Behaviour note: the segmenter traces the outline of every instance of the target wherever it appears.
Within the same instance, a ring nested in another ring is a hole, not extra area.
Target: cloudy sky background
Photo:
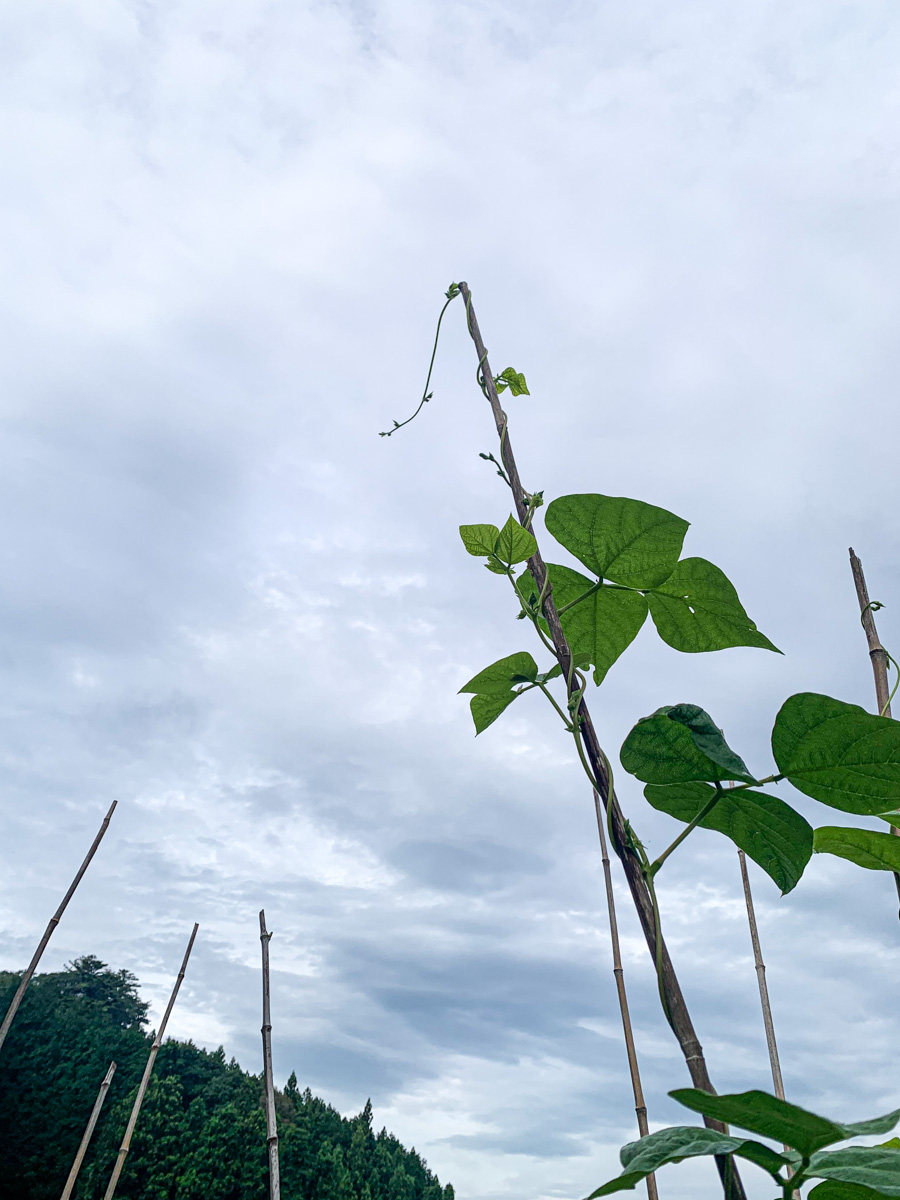
[[[530,696],[476,741],[460,685],[489,661],[530,645],[502,584],[462,551],[457,525],[506,519],[509,499],[477,452],[496,448],[459,302],[448,313],[430,404],[418,422],[390,441],[375,435],[416,406],[446,285],[468,279],[494,367],[524,370],[533,394],[507,405],[525,486],[554,495],[591,490],[661,503],[692,522],[686,549],[720,564],[784,658],[754,650],[679,656],[647,628],[590,704],[611,755],[636,719],[664,703],[701,702],[760,774],[771,770],[767,738],[776,709],[791,692],[815,689],[872,707],[873,686],[846,556],[851,543],[863,558],[885,644],[900,648],[897,414],[900,143],[900,19],[891,3],[537,3],[388,0],[326,4],[36,0],[0,11],[3,290],[0,639],[3,789],[0,967],[21,969],[112,799],[120,804],[107,838],[43,961],[49,970],[84,952],[135,971],[159,1015],[194,919],[202,928],[171,1028],[259,1070],[258,908],[273,930],[275,1065],[351,1114],[371,1095],[376,1116],[470,1200],[579,1197],[617,1171],[617,1147],[634,1136],[632,1103],[620,1039],[591,796],[554,717]],[[891,878],[817,858],[788,899],[751,867],[789,1097],[844,1120],[896,1107],[898,930]],[[720,1091],[769,1084],[736,855],[726,840],[700,831],[666,870],[660,890],[672,953]],[[653,1125],[682,1120],[666,1091],[687,1081],[623,887],[617,884],[629,989]],[[652,850],[668,843],[675,829],[625,780],[621,802]],[[671,1167],[659,1183],[666,1200],[717,1194],[711,1165]],[[781,788],[817,824],[833,814]],[[751,1196],[768,1197],[764,1177],[746,1169]]]

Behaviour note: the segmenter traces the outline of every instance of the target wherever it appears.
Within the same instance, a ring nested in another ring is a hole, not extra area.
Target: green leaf
[[[808,1193],[808,1200],[876,1200],[883,1194],[870,1188],[858,1184],[838,1182],[831,1180],[827,1180],[819,1184]]]
[[[678,560],[689,523],[666,510],[632,499],[592,494],[561,496],[548,506],[545,520],[548,531],[597,576],[632,588],[656,588],[670,576]]]
[[[532,534],[521,526],[511,515],[499,534],[493,551],[502,562],[511,565],[528,560],[537,550],[537,544]]]
[[[900,871],[900,839],[894,835],[865,829],[826,826],[815,829],[814,847],[815,853],[828,853],[848,860],[862,867],[873,870]]]
[[[897,806],[900,801],[900,723],[868,713],[860,707],[814,693],[800,693],[789,698],[778,713],[772,735],[772,749],[779,769],[798,790],[832,807],[848,812],[877,815]]]
[[[714,1130],[699,1127],[671,1127],[659,1131],[623,1147],[620,1156],[624,1170],[623,1174],[592,1192],[588,1200],[620,1191],[633,1189],[639,1181],[668,1163],[681,1161],[686,1158],[710,1155],[735,1154],[754,1162],[774,1175],[785,1162],[785,1158],[763,1144],[737,1136],[729,1136]]]
[[[783,894],[787,894],[799,881],[813,851],[813,829],[803,817],[779,798],[751,790],[725,790],[721,799],[699,823],[700,827],[717,831],[728,837],[771,877]],[[645,797],[654,808],[688,824],[712,798],[715,790],[707,783],[693,782],[673,785],[647,785],[644,790]]]
[[[753,1090],[742,1093],[718,1096],[696,1089],[688,1088],[669,1092],[670,1096],[686,1107],[707,1116],[783,1143],[806,1155],[849,1136],[840,1125],[761,1091]]]
[[[516,691],[509,691],[504,693],[479,694],[473,697],[470,703],[470,707],[476,730],[476,736],[488,728],[517,697],[520,693]]]
[[[650,612],[661,638],[676,650],[689,653],[708,652],[736,646],[751,646],[780,652],[757,628],[747,615],[732,584],[717,566],[696,556],[678,562],[668,579],[648,593]]]
[[[880,819],[887,822],[891,826],[894,828],[900,829],[900,811],[896,811],[877,814]]]
[[[601,587],[561,615],[561,625],[579,666],[594,665],[594,682],[599,685],[612,665],[635,638],[646,618],[647,602],[640,593],[611,587]],[[557,610],[577,600],[597,583],[577,571],[555,564],[546,564]]]
[[[472,556],[490,556],[494,554],[494,549],[500,534],[499,528],[491,524],[479,524],[475,525],[463,525],[459,527],[459,532],[465,548]]]
[[[755,782],[741,759],[730,749],[709,715],[697,705],[681,704],[661,708],[635,725],[622,747],[620,758],[624,769],[646,783],[659,784],[685,783],[693,781],[714,782],[729,780]]]
[[[501,372],[499,376],[495,377],[494,381],[499,394],[509,386],[512,395],[517,396],[523,394],[528,395],[530,394],[526,385],[524,374],[517,372],[512,368],[507,368]]]
[[[459,689],[459,693],[490,694],[502,694],[524,680],[535,681],[538,672],[537,664],[529,652],[519,652],[494,663],[479,673]]]
[[[900,1197],[900,1150],[877,1147],[856,1146],[831,1152],[814,1154],[805,1173],[812,1176],[870,1188],[878,1196]]]

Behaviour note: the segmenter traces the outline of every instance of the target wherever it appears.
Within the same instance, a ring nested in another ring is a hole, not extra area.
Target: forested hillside
[[[0,1200],[58,1200],[99,1086],[111,1059],[119,1065],[76,1191],[77,1200],[98,1200],[103,1195],[152,1040],[133,974],[113,971],[90,955],[77,960],[62,972],[35,976],[0,1056]],[[262,1079],[227,1061],[222,1048],[212,1053],[170,1038],[162,1046],[117,1195],[130,1200],[266,1200],[268,1193]],[[373,1134],[371,1105],[350,1120],[297,1084],[293,1073],[283,1093],[276,1095],[281,1153],[282,1197],[295,1200],[453,1200],[453,1187],[441,1185],[419,1156],[385,1131]],[[0,1013],[5,1010],[20,977],[0,972]]]

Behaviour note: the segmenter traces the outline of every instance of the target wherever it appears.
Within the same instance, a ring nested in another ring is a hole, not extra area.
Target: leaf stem
[[[708,814],[725,794],[720,784],[716,784],[716,790],[711,800],[707,802],[668,848],[647,868],[649,874],[648,885],[653,877],[660,869],[665,861],[671,854],[687,837]]]

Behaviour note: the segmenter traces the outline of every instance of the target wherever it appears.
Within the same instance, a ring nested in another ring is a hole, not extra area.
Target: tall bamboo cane
[[[628,848],[623,815],[611,784],[606,755],[601,747],[585,701],[581,698],[578,711],[580,719],[579,735],[609,821],[613,848],[622,863],[651,957],[659,966],[660,991],[665,1000],[665,1015],[678,1041],[695,1088],[714,1093],[700,1042],[697,1036],[665,943],[661,937],[658,955],[653,902],[637,856]],[[478,377],[490,405],[500,443],[500,458],[508,477],[519,522],[532,532],[530,515],[508,433],[507,417],[501,406],[467,284],[460,281],[459,289],[466,306],[468,328],[478,354]],[[571,654],[547,580],[547,570],[539,549],[527,562],[539,594],[544,596],[543,611],[563,677],[568,681],[570,699],[577,687]],[[733,1159],[717,1155],[716,1161],[727,1200],[747,1200]],[[705,1125],[720,1131],[725,1129],[723,1123],[704,1117]]]
[[[873,611],[876,606],[869,598],[866,582],[861,561],[850,547],[849,552],[851,568],[861,613],[861,621],[866,635],[875,683],[876,699],[879,714],[891,718],[890,693],[888,679],[888,656],[878,637]],[[900,873],[893,872],[898,897],[900,899]],[[889,832],[900,837],[900,831],[891,824]]]
[[[643,1093],[624,979],[624,972],[621,960],[615,903],[610,864],[604,827],[604,818],[598,793],[593,789],[594,804],[600,841],[606,892],[614,972],[635,1106],[638,1127],[641,1138],[649,1135],[646,1104]],[[659,1200],[655,1174],[651,1174],[646,1177],[648,1200]]]
[[[188,961],[199,926],[195,922],[186,951],[167,1006],[152,1044],[148,1058],[108,1186],[104,1195],[104,1200],[112,1200],[130,1147],[133,1134],[168,1020],[184,978]]]
[[[108,827],[112,815],[117,805],[117,801],[113,801],[87,854],[54,915],[50,920],[16,991],[0,1026],[0,1047],[2,1047],[34,972],[51,937],[76,889],[87,869]]]
[[[70,1200],[82,1163],[95,1129],[99,1115],[116,1069],[116,1062],[112,1061],[105,1077],[102,1082],[77,1153],[61,1196],[61,1200]]]
[[[265,1088],[266,1094],[267,1147],[269,1168],[270,1200],[280,1200],[280,1171],[276,1114],[275,1109],[271,1041],[271,1030],[269,968],[269,942],[273,934],[266,930],[264,910],[260,910],[259,916],[262,957],[263,1001],[263,1023],[261,1029],[263,1049]]]

